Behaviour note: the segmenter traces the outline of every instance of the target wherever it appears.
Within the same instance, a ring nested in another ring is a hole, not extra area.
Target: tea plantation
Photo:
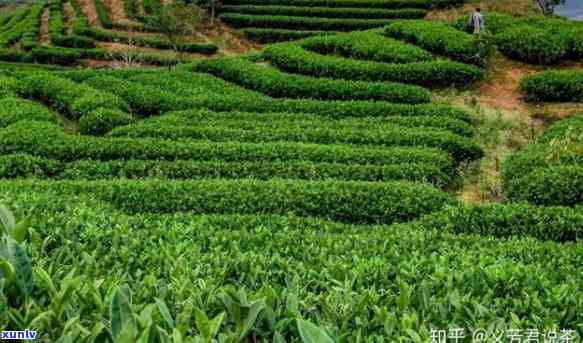
[[[399,0],[228,0],[219,10],[221,20],[264,42],[277,42],[256,53],[197,60],[171,68],[84,69],[12,64],[0,65],[0,268],[0,330],[35,330],[42,342],[429,342],[439,330],[464,330],[458,342],[472,342],[472,333],[481,330],[489,337],[504,335],[510,330],[535,333],[540,342],[556,332],[557,342],[580,342],[583,332],[583,116],[577,113],[551,124],[534,142],[501,161],[502,202],[472,205],[456,196],[469,165],[478,163],[488,152],[480,138],[480,120],[472,111],[443,102],[435,94],[468,92],[486,81],[495,50],[522,60],[521,40],[501,38],[516,29],[540,30],[542,18],[519,19],[493,14],[500,23],[490,40],[467,33],[463,24],[422,20],[426,12],[461,3],[457,1]],[[1,18],[2,60],[74,65],[77,60],[107,58],[94,43],[102,41],[123,41],[123,30],[100,15],[100,25],[90,25],[78,0],[54,1],[19,8]],[[571,69],[533,74],[522,81],[521,90],[528,101],[583,101],[582,71]],[[579,24],[546,18],[552,35],[564,35],[565,53],[558,59],[578,63]],[[164,3],[126,1],[125,13],[143,32]],[[50,44],[38,42],[39,15],[50,11]],[[62,10],[70,4],[75,10],[74,28],[63,27]],[[217,46],[187,42],[189,51],[213,54]],[[146,35],[140,45],[164,48],[168,42]],[[530,63],[559,63],[538,55],[524,60]]]

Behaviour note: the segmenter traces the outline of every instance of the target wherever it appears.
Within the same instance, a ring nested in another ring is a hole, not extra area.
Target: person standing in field
[[[476,8],[475,12],[471,14],[470,19],[470,26],[472,29],[474,34],[478,34],[483,33],[485,32],[485,28],[483,15],[481,14],[481,10],[478,6],[478,8]]]

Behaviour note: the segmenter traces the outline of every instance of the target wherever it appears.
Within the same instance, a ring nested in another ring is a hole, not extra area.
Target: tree
[[[565,3],[565,0],[535,0],[535,1],[538,6],[542,11],[545,15],[553,14],[556,6],[560,5]]]
[[[209,13],[210,21],[210,26],[214,25],[214,21],[216,14],[216,9],[222,6],[222,0],[196,0],[196,4],[202,8],[206,9]]]
[[[177,1],[169,5],[163,6],[154,24],[157,30],[171,45],[174,50],[180,58],[188,42],[191,41],[192,37],[198,30],[202,21],[203,12],[198,6]]]

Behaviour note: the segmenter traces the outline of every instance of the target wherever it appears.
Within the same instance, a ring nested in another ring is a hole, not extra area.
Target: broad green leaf
[[[0,223],[4,229],[7,233],[11,232],[14,229],[15,225],[15,220],[13,215],[12,212],[5,207],[4,206],[0,206]]]
[[[314,324],[304,320],[298,319],[297,322],[298,330],[303,343],[332,343],[336,342],[327,334],[327,332],[322,329]]]
[[[111,302],[110,311],[111,328],[114,340],[116,341],[121,338],[133,334],[135,338],[137,331],[137,327],[131,307],[131,295],[129,287],[126,285],[121,285],[115,289]]]
[[[29,224],[27,220],[23,220],[25,221],[22,221],[16,225],[14,227],[9,233],[12,238],[18,242],[21,243],[24,241],[28,232]]]
[[[208,337],[212,339],[216,336],[221,326],[225,316],[225,315],[224,311],[214,318],[213,319],[210,323],[209,327],[210,331]]]
[[[167,306],[163,300],[156,297],[155,301],[157,305],[159,311],[165,321],[167,326],[171,329],[173,330],[174,328],[174,321]]]
[[[10,237],[6,236],[0,238],[0,257],[2,257],[11,264],[14,270],[13,279],[16,285],[23,295],[28,296],[31,294],[33,287],[33,274],[30,260],[23,247]]]
[[[243,322],[243,326],[240,335],[241,338],[246,336],[248,332],[252,329],[256,321],[259,314],[265,307],[265,303],[263,298],[252,303],[249,309],[249,311]]]
[[[13,276],[14,272],[14,268],[5,258],[1,257],[0,258],[0,278],[6,278],[4,279],[10,280]]]

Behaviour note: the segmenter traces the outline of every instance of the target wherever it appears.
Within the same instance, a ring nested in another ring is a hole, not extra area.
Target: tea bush
[[[299,30],[293,30],[269,28],[243,28],[239,31],[249,40],[264,44],[297,40],[309,37],[316,36],[333,35],[339,33],[335,31]]]
[[[347,34],[342,34],[330,37],[315,37],[303,40],[300,45],[305,49],[322,54],[336,54],[345,57],[363,60],[390,63],[405,63],[429,61],[434,57],[428,52],[418,47],[395,40],[374,32],[367,31]]]
[[[370,82],[314,78],[301,75],[288,74],[281,72],[274,68],[259,65],[240,58],[222,58],[205,61],[197,65],[195,70],[199,72],[205,72],[250,89],[261,92],[276,98],[310,98],[326,100],[379,100],[397,103],[409,103],[413,104],[430,102],[430,91],[417,86],[396,83],[382,82]]]
[[[236,28],[246,27],[265,28],[272,28],[296,30],[344,31],[362,30],[381,27],[388,24],[390,20],[384,19],[373,19],[329,18],[318,18],[298,16],[275,16],[253,15],[233,13],[222,13],[219,18],[227,24]]]
[[[568,50],[568,46],[567,41],[558,36],[554,35],[546,30],[528,26],[520,26],[510,29],[496,36],[496,40],[498,48],[501,52],[511,58],[529,63],[538,64],[552,64],[557,62],[564,58]]]
[[[455,86],[466,86],[484,77],[483,71],[477,67],[457,62],[445,60],[439,60],[423,62],[398,64],[388,64],[348,59],[334,56],[327,56],[308,51],[297,45],[289,43],[283,43],[267,47],[264,51],[264,57],[280,69],[288,72],[320,77],[325,77],[354,80],[379,81],[391,81],[436,87]]]
[[[422,18],[426,15],[426,11],[421,9],[408,8],[392,10],[390,9],[368,8],[305,7],[291,6],[267,5],[262,6],[252,5],[228,5],[220,7],[220,13],[235,13],[268,16],[289,16],[306,17],[329,18],[364,19],[417,19]]]
[[[102,109],[98,109],[82,117],[79,121],[79,129],[82,134],[91,135],[103,135],[109,132],[114,128],[131,124],[135,120],[132,116],[122,111],[103,108]]]
[[[473,35],[457,30],[446,24],[440,23],[412,20],[414,21],[400,21],[387,26],[385,30],[385,34],[396,39],[400,39],[418,46],[438,55],[446,56],[457,61],[479,65],[486,65],[490,52],[490,48],[487,43],[477,38]]]
[[[0,131],[0,154],[24,153],[62,161],[73,161],[81,159],[91,159],[105,161],[119,159],[136,159],[169,160],[194,159],[204,161],[216,160],[229,161],[307,161],[333,163],[385,165],[386,164],[421,163],[432,164],[449,173],[453,173],[454,167],[451,157],[445,152],[437,149],[417,147],[361,147],[346,145],[322,145],[280,142],[256,144],[233,142],[176,142],[152,139],[112,138],[103,138],[66,135],[59,127],[49,123],[21,121]]]
[[[45,100],[58,110],[63,112],[72,119],[78,119],[87,114],[99,108],[103,108],[127,110],[128,106],[123,100],[112,94],[97,90],[97,89],[46,73],[30,73],[22,77],[19,87],[19,94],[26,97]]]
[[[549,71],[526,77],[521,81],[521,88],[530,101],[556,101],[579,102],[583,102],[583,72],[575,71]]]

